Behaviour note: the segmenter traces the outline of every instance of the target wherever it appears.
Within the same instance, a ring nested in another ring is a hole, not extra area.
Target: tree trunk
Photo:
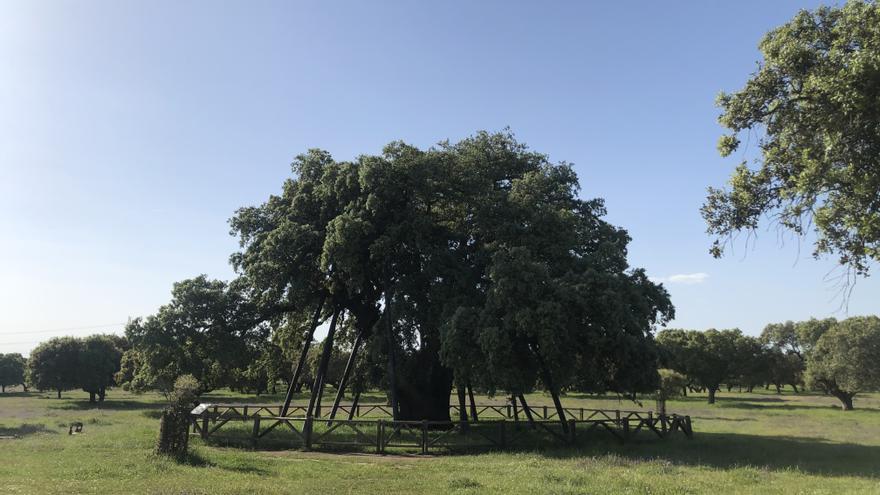
[[[57,389],[57,399],[60,399],[61,397],[61,391],[62,393],[61,389]]]
[[[537,360],[545,386],[550,393],[557,413],[558,419],[560,423],[564,434],[568,434],[568,422],[561,404],[559,397],[558,392],[549,369],[537,349],[533,349],[533,352]]]
[[[854,409],[853,402],[853,398],[855,394],[848,393],[841,391],[835,391],[831,393],[841,402],[841,407],[843,411],[850,411]]]
[[[708,404],[713,404],[715,403],[716,395],[717,388],[712,386],[708,387]]]
[[[384,310],[386,346],[387,352],[387,372],[389,383],[389,387],[392,415],[393,420],[400,420],[400,409],[397,377],[396,370],[397,366],[396,359],[396,340],[394,337],[394,328],[392,314],[393,289],[386,289],[385,294],[385,306]],[[390,282],[386,285],[390,287]]]
[[[472,387],[470,383],[467,383],[467,390],[469,398],[470,404],[470,412],[472,421],[477,422],[478,420],[478,415],[476,406]]]
[[[0,393],[4,393],[5,395],[5,385],[0,385]]]
[[[424,347],[406,356],[406,359],[398,362],[400,372],[397,376],[398,420],[408,420],[450,421],[449,409],[450,399],[453,383],[453,372],[440,362],[439,353],[432,342],[429,340],[422,343]]]
[[[657,413],[661,415],[666,415],[666,399],[659,398],[657,399],[656,400],[656,405]]]
[[[779,395],[781,395],[781,388],[780,384],[774,384],[776,390],[776,394]]]
[[[466,401],[466,395],[464,387],[460,385],[457,386],[457,391],[459,407],[459,421],[466,423],[468,421],[468,417]]]
[[[348,420],[351,421],[354,417],[358,406],[360,395],[361,394],[360,390],[356,390],[354,394],[353,402],[352,403],[351,408],[348,415]]]
[[[103,402],[105,400],[106,392],[106,388],[100,388],[98,392],[98,400],[99,402]]]
[[[533,429],[535,428],[534,418],[530,409],[523,394],[519,393],[518,396],[520,402],[523,410],[526,416],[530,427]]]
[[[306,415],[311,418],[322,387],[322,381],[327,369],[330,357],[332,352],[333,340],[336,329],[336,325],[340,310],[335,310],[333,314],[327,336],[325,340],[320,363],[314,379],[314,385],[311,391],[310,399]]]
[[[798,388],[796,384],[792,383],[791,385],[793,389],[794,393],[798,394],[799,392]]]
[[[90,391],[89,394],[89,402],[91,403],[95,403],[96,401],[96,393],[92,391]]]
[[[308,351],[311,345],[315,330],[318,325],[322,309],[327,296],[322,296],[314,315],[308,332],[304,340],[302,349],[290,382],[288,388],[283,406],[281,412],[281,416],[286,416],[294,393],[301,391],[302,385],[299,380],[307,358]]]

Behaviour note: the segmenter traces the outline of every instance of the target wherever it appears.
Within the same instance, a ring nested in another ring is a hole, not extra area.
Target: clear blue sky
[[[0,5],[0,348],[0,352],[28,352],[38,341],[59,334],[88,335],[98,324],[117,332],[128,317],[149,314],[168,299],[172,282],[202,273],[225,279],[233,276],[226,259],[237,248],[225,222],[238,206],[257,204],[279,189],[293,156],[311,147],[322,147],[341,160],[379,151],[386,142],[399,139],[424,147],[443,139],[457,140],[480,129],[499,130],[508,126],[532,148],[575,164],[586,197],[606,197],[610,220],[632,233],[631,262],[667,283],[677,309],[676,327],[738,327],[754,335],[768,322],[841,315],[832,284],[823,280],[834,260],[812,261],[811,246],[786,237],[784,246],[773,231],[760,231],[756,247],[718,261],[706,254],[710,243],[698,211],[708,185],[722,185],[737,159],[720,159],[714,146],[721,131],[713,101],[718,91],[740,88],[760,57],[756,46],[762,34],[815,2],[433,2],[223,2],[165,1],[124,2],[4,0]],[[850,302],[850,315],[877,312],[880,282],[860,280]]]

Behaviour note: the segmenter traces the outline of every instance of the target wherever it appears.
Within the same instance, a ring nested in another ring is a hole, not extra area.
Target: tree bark
[[[388,288],[385,292],[385,306],[384,310],[386,343],[387,351],[387,371],[389,382],[389,388],[392,413],[392,418],[396,420],[400,419],[398,388],[396,372],[397,365],[396,360],[396,340],[394,336],[392,312],[393,289]],[[386,286],[391,286],[390,281]]]
[[[98,392],[98,401],[100,402],[104,402],[106,394],[106,388],[100,388]]]
[[[57,399],[60,399],[61,397],[61,389],[57,389]]]
[[[348,415],[348,420],[352,420],[354,418],[356,410],[358,406],[359,400],[361,394],[360,390],[356,390],[354,394],[353,402],[352,403],[351,408]]]
[[[712,386],[711,386],[709,387],[708,388],[708,404],[715,404],[716,394],[717,388]]]
[[[467,390],[469,398],[470,404],[470,412],[472,421],[477,422],[478,420],[478,415],[476,406],[472,386],[468,381],[467,386]]]
[[[314,385],[311,391],[310,399],[307,411],[307,417],[311,417],[318,399],[322,383],[329,361],[332,351],[333,339],[336,329],[336,325],[340,310],[335,310],[331,319],[330,327],[325,341],[320,363],[314,379]]]
[[[533,416],[529,406],[528,405],[524,396],[521,392],[518,396],[520,402],[523,410],[526,416],[530,427],[534,429],[535,428],[535,424]]]
[[[459,420],[465,423],[468,421],[468,417],[466,401],[466,393],[464,387],[458,384],[457,390],[459,409]]]
[[[301,391],[302,385],[298,383],[307,358],[308,351],[310,347],[316,329],[318,325],[322,309],[326,299],[326,295],[322,297],[315,312],[301,351],[300,357],[293,372],[293,375],[289,384],[284,403],[281,412],[281,416],[286,416],[294,393]]]
[[[563,433],[568,434],[568,422],[563,408],[562,407],[556,387],[549,369],[537,349],[533,349],[533,352],[538,362],[545,386],[550,393],[557,413],[558,419],[561,425]]]
[[[89,394],[89,402],[91,403],[95,403],[96,401],[96,393],[92,391],[90,391]]]
[[[854,410],[853,401],[854,394],[841,391],[833,391],[832,393],[841,403],[841,409],[844,411],[849,411]]]

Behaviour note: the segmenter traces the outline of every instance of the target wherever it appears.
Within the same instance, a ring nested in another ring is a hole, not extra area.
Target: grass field
[[[880,394],[856,397],[856,411],[842,413],[829,397],[788,393],[719,394],[718,403],[710,407],[700,395],[669,403],[668,411],[691,415],[696,437],[691,440],[680,437],[663,440],[644,434],[622,445],[609,436],[597,436],[578,448],[557,447],[544,450],[428,457],[316,453],[282,450],[246,450],[206,445],[193,436],[191,461],[181,465],[151,454],[158,429],[157,411],[163,406],[160,395],[133,395],[114,389],[99,409],[88,403],[85,393],[67,392],[60,401],[49,394],[16,392],[0,395],[0,436],[18,436],[0,440],[0,493],[147,493],[212,494],[235,493],[261,494],[280,493],[313,494],[377,493],[394,494],[451,493],[570,494],[593,493],[880,493]],[[640,409],[631,402],[568,395],[563,402],[570,407]],[[213,393],[205,401],[257,401],[253,398],[230,393]],[[84,422],[84,434],[69,436],[66,427],[73,421]],[[532,395],[529,402],[534,405],[549,404],[547,397]],[[260,397],[259,402],[280,402],[278,397]]]

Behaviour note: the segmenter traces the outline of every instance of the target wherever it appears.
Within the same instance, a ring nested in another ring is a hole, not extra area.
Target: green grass
[[[856,397],[856,411],[841,412],[830,397],[787,393],[720,394],[717,405],[706,405],[704,396],[669,402],[668,411],[691,415],[696,435],[691,441],[681,437],[660,440],[644,433],[623,446],[607,435],[591,436],[586,444],[575,448],[554,447],[541,450],[427,457],[305,452],[274,449],[252,450],[206,445],[193,436],[191,459],[183,465],[151,454],[158,429],[157,412],[162,402],[158,395],[133,395],[114,389],[100,409],[89,404],[85,393],[68,392],[59,400],[37,393],[8,393],[0,396],[0,436],[18,435],[18,439],[0,439],[0,493],[162,493],[196,494],[247,493],[345,494],[350,493],[416,494],[425,493],[556,493],[880,493],[880,394]],[[640,409],[632,402],[570,395],[563,400],[568,407]],[[214,393],[205,401],[279,402],[279,397],[247,397],[230,393]],[[66,427],[73,421],[84,422],[84,434],[69,436]],[[546,396],[529,396],[531,405],[550,404]]]

